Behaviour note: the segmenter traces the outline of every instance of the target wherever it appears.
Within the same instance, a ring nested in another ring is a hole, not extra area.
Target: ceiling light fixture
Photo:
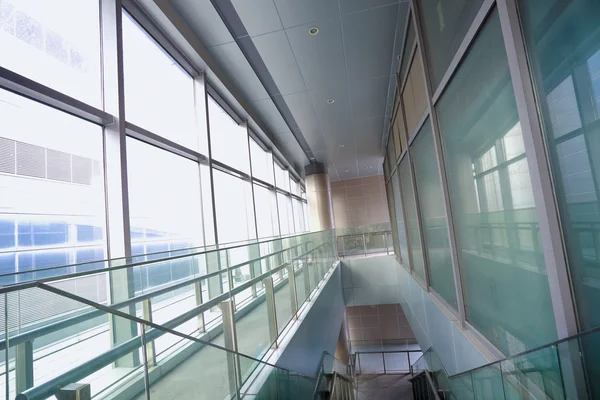
[[[340,144],[339,146],[340,148],[344,148],[346,146],[344,144]]]
[[[309,34],[313,36],[315,36],[319,33],[319,29],[316,27],[311,27],[309,30]]]
[[[328,99],[327,102],[328,104],[332,104],[336,101],[333,99]]]
[[[350,170],[348,169],[346,169],[345,172],[350,172]]]
[[[372,166],[367,166],[368,169],[372,169]]]

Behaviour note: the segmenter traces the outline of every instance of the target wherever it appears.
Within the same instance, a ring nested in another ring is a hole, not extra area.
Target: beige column
[[[319,231],[334,228],[334,219],[331,195],[330,181],[324,165],[321,163],[312,163],[305,167],[306,179],[305,177],[308,204],[310,225],[311,231]]]

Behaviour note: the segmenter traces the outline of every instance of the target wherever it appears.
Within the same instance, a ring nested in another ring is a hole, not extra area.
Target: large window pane
[[[198,164],[184,158],[129,137],[127,143],[129,193],[132,247],[134,255],[194,247],[203,245],[203,239],[200,179]]]
[[[200,139],[199,130],[195,126],[194,93],[193,80],[127,13],[123,13],[124,86],[125,92],[126,119],[130,122],[193,150],[198,150],[206,154],[206,138]]]
[[[454,1],[450,3],[437,0],[419,0],[425,45],[430,63],[429,68],[433,85],[435,90],[439,84],[455,54],[464,38],[484,0],[464,0]]]
[[[600,42],[599,32],[600,3],[592,0],[571,2],[521,2],[520,6],[523,20],[523,26],[532,66],[537,97],[540,101],[544,134],[550,150],[550,161],[556,183],[557,196],[578,309],[579,321],[583,330],[600,326],[600,316],[596,306],[600,300],[600,208],[599,200],[600,156]]]
[[[248,173],[250,172],[250,168],[248,144],[248,136],[246,127],[240,126],[209,96],[208,99],[209,119],[211,142],[212,157],[217,160],[241,171]]]
[[[286,235],[295,233],[294,226],[293,214],[292,205],[292,201],[290,197],[277,192],[277,199],[279,210],[279,220],[281,232],[281,235]]]
[[[238,178],[218,170],[213,170],[218,238],[220,244],[249,240],[256,238],[255,224],[252,198],[252,193],[250,183]]]
[[[428,258],[430,286],[452,306],[457,308],[455,285],[448,233],[447,220],[443,198],[443,193],[437,164],[435,160],[435,152],[432,129],[429,118],[421,129],[412,145],[414,160],[414,166],[420,205],[425,244]]]
[[[515,99],[497,10],[493,10],[468,54],[439,101],[438,112],[461,269],[467,320],[506,354],[512,354],[556,340],[556,331],[544,259],[541,251],[537,215],[533,206],[531,185]]]
[[[6,91],[0,91],[0,274],[31,270],[97,260],[105,258],[105,220],[102,129],[98,126]],[[20,275],[19,281],[43,278],[47,273]],[[15,283],[14,277],[9,280],[2,280],[1,284]]]
[[[277,208],[277,201],[275,192],[257,184],[254,184],[254,190],[256,210],[257,218],[256,217],[259,238],[265,238],[279,235],[279,230]]]
[[[278,163],[275,163],[275,176],[276,186],[279,188],[289,192],[290,190],[290,180],[288,171],[280,167]]]
[[[59,5],[52,1],[28,0],[0,0],[0,65],[15,72],[101,109],[100,47],[99,0],[63,0]]]
[[[391,185],[393,197],[393,204],[390,205],[394,207],[397,227],[398,247],[399,245],[400,256],[403,264],[409,268],[408,247],[406,233],[406,229],[403,212],[403,204],[400,191],[399,176],[399,172],[396,172],[391,179]]]
[[[406,85],[402,93],[402,97],[405,111],[406,124],[409,135],[414,135],[417,125],[424,113],[427,107],[427,97],[425,83],[425,78],[423,74],[423,69],[421,53],[417,50],[411,63]]]
[[[401,162],[399,168],[399,176],[403,203],[405,207],[406,221],[405,221],[408,234],[408,240],[410,245],[409,250],[412,263],[411,268],[424,283],[425,281],[425,272],[424,257],[420,239],[420,231],[418,222],[417,211],[414,195],[414,189],[410,171],[409,157],[405,157]]]
[[[264,150],[252,139],[250,139],[250,147],[252,167],[252,172],[253,176],[261,180],[269,183],[274,184],[274,180],[273,161],[272,154]]]
[[[305,231],[304,214],[303,216],[302,202],[298,200],[294,199],[292,200],[293,208],[293,218],[294,222],[295,230],[296,233],[300,233]]]

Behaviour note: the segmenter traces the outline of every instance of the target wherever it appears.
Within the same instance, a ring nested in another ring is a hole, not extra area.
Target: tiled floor
[[[412,385],[408,380],[411,375],[377,374],[362,374],[357,376],[358,395],[356,400],[412,400]]]

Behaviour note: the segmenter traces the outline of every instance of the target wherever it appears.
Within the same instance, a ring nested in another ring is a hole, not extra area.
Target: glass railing
[[[189,384],[190,394],[203,390],[201,398],[221,400],[232,394],[234,382],[236,392],[266,390],[272,382],[276,390],[302,391],[308,384],[304,377],[289,371],[264,367],[270,372],[255,376],[257,364],[279,342],[287,327],[330,272],[336,258],[334,231],[324,231],[283,239],[279,242],[258,243],[232,248],[158,258],[148,257],[142,261],[0,288],[0,398],[40,399],[55,395],[59,389],[82,383],[90,385],[93,398],[134,398],[144,391],[144,375],[155,398],[162,398],[163,383],[170,387],[168,376],[175,374],[174,383],[183,391]],[[251,378],[270,383],[263,389],[255,384],[248,386]],[[193,367],[197,354],[203,354],[202,370]],[[240,354],[233,363],[223,349]],[[208,385],[198,385],[197,379],[205,379]]]
[[[384,351],[356,352],[356,374],[408,374],[411,370],[411,365],[421,357],[422,353],[420,350],[388,350]]]
[[[600,343],[600,328],[596,328],[577,335],[554,342],[459,374],[449,375],[435,350],[431,347],[413,365],[413,375],[425,370],[431,371],[437,389],[443,391],[448,398],[460,400],[491,399],[511,400],[516,399],[551,399],[556,400],[582,398],[594,399],[600,397],[600,390],[598,360],[598,343]]]
[[[338,256],[343,257],[364,256],[390,254],[394,254],[393,242],[391,232],[390,223],[378,224],[345,228],[336,229]]]

